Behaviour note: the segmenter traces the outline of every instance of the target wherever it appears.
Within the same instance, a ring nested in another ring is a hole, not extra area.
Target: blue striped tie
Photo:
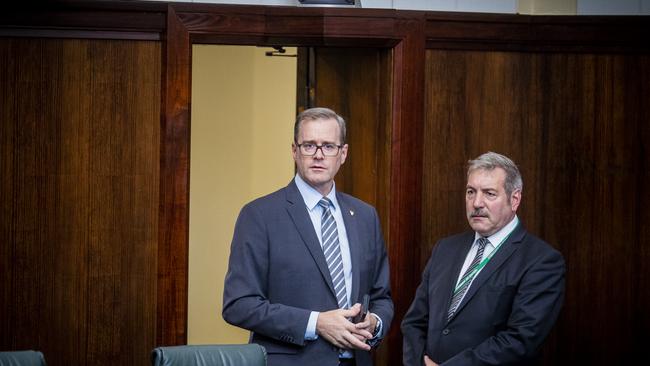
[[[323,208],[321,220],[322,247],[330,273],[334,290],[339,308],[346,308],[347,300],[343,264],[339,242],[337,227],[334,218],[331,213],[330,208],[331,202],[328,198],[324,197],[317,203]]]
[[[475,256],[470,265],[465,272],[458,283],[464,283],[461,287],[454,292],[451,303],[448,313],[448,321],[453,316],[466,292],[467,291],[472,280],[476,273],[473,273],[473,270],[477,267],[480,262],[482,258],[485,247],[489,241],[487,238],[482,237],[477,240],[478,248],[477,252]],[[471,276],[471,278],[467,277]]]

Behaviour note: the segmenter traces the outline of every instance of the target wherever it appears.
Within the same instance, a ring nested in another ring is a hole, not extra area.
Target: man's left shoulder
[[[373,213],[377,210],[371,205],[349,194],[342,192],[337,191],[337,198],[340,202],[341,206],[342,205],[348,206],[360,212],[367,213]]]
[[[528,251],[536,253],[546,253],[563,256],[554,246],[553,246],[546,241],[535,235],[525,230],[522,242],[524,248]]]

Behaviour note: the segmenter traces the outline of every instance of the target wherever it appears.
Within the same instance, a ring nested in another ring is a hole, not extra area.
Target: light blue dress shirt
[[[331,212],[336,222],[339,238],[339,242],[342,258],[348,308],[351,304],[350,298],[352,282],[352,265],[349,244],[346,230],[340,206],[337,200],[335,182],[327,197],[332,203]],[[322,194],[308,184],[298,175],[295,175],[295,182],[298,189],[308,210],[315,231],[322,246],[321,221],[323,208],[317,204],[323,198]],[[305,335],[305,340],[314,340],[318,338],[316,331],[316,325],[319,312],[313,310],[310,315]],[[377,320],[378,335],[381,335],[381,328],[382,322],[380,318],[375,316]],[[353,355],[349,352],[344,352],[341,357],[349,358]]]

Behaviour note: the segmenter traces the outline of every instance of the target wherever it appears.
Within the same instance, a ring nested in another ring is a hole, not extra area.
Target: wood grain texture
[[[189,118],[191,55],[191,47],[187,30],[170,6],[168,14],[168,36],[163,51],[163,101],[161,113],[160,178],[159,216],[158,263],[157,294],[158,304],[156,321],[157,325],[156,346],[178,345],[185,344],[187,339],[187,308],[189,221],[189,147],[190,131]]]
[[[153,2],[127,1],[116,2],[104,1],[54,0],[50,1],[32,1],[15,4],[0,14],[0,36],[24,37],[59,38],[123,39],[158,40],[165,28],[166,4]]]
[[[527,15],[427,12],[425,30],[428,48],[447,49],[502,50],[558,52],[624,52],[628,53],[649,52],[650,46],[644,41],[650,28],[648,17],[638,16],[545,16]]]
[[[436,240],[467,228],[463,202],[466,161],[488,150],[504,153],[518,163],[524,179],[524,193],[519,215],[528,230],[546,240],[562,252],[567,263],[567,291],[565,305],[559,320],[544,349],[544,364],[570,365],[580,363],[604,364],[632,362],[633,357],[649,360],[638,340],[649,325],[644,309],[650,306],[647,293],[638,286],[647,285],[648,237],[644,235],[646,215],[640,205],[647,200],[647,195],[639,194],[650,167],[642,138],[648,134],[648,78],[650,64],[648,56],[626,55],[554,54],[427,50],[422,233],[422,269]]]
[[[374,206],[380,203],[386,205],[388,196],[387,186],[388,175],[380,176],[380,170],[385,173],[381,168],[389,164],[386,151],[389,151],[390,141],[385,131],[390,122],[390,114],[383,113],[382,107],[386,107],[387,94],[381,95],[382,85],[385,81],[382,77],[388,70],[380,68],[388,66],[382,62],[382,50],[368,49],[316,48],[316,68],[315,105],[331,108],[341,115],[347,122],[347,142],[349,146],[348,158],[336,178],[337,189],[350,194]],[[382,223],[386,226],[387,210],[382,210]]]
[[[154,343],[158,192],[160,47],[158,43],[114,41],[5,39],[0,42],[0,68],[9,82],[1,85],[3,157],[1,161],[3,225],[0,234],[2,257],[1,349],[38,349],[44,352],[48,365],[74,365],[145,364]]]

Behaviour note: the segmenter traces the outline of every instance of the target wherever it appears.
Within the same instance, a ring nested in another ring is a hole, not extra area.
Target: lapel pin
[[[349,211],[351,216],[354,216],[354,212],[355,211],[351,210]]]

